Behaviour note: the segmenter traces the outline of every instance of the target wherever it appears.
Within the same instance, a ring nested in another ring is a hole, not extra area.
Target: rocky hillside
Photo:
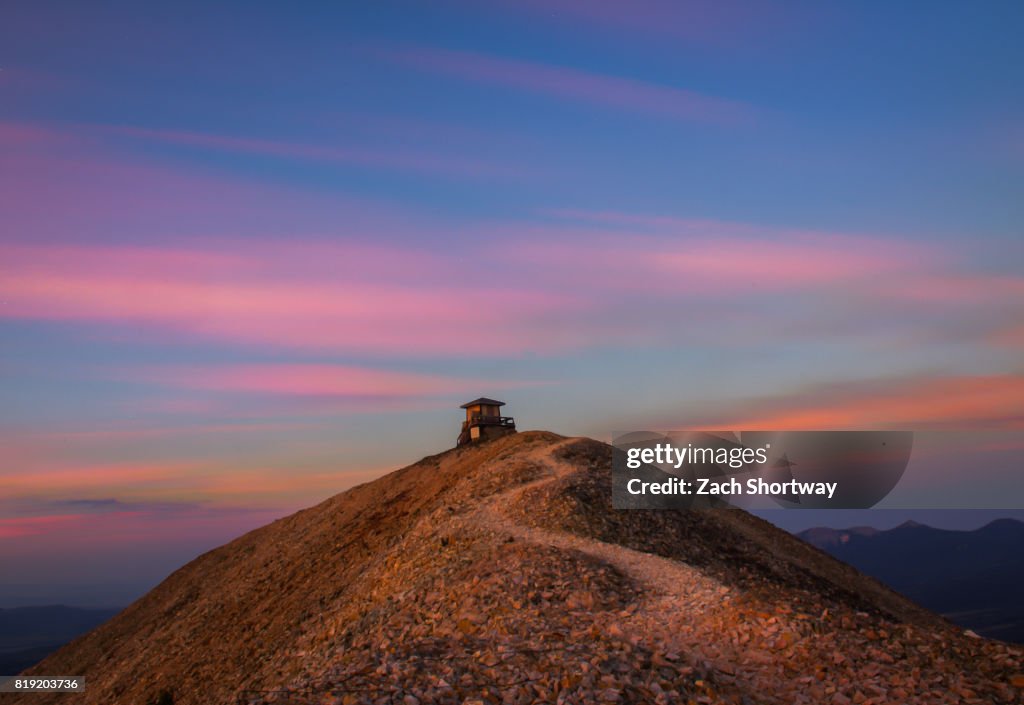
[[[737,509],[615,512],[610,505],[610,447],[594,441],[532,431],[436,455],[272,524],[197,558],[113,620],[67,646],[32,670],[37,674],[85,674],[89,680],[86,694],[1,696],[4,703],[149,704],[163,696],[179,705],[246,703],[676,703],[1020,703],[1022,651],[964,633],[813,547]]]

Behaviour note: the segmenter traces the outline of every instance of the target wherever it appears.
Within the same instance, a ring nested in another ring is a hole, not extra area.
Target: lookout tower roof
[[[471,407],[480,405],[489,406],[505,406],[504,402],[488,398],[482,397],[464,404],[459,408],[466,409]]]

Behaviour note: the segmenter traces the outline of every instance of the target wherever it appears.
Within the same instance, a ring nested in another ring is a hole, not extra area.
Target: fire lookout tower
[[[459,407],[466,410],[466,418],[462,425],[462,429],[457,441],[457,447],[473,442],[485,440],[516,432],[514,418],[500,415],[500,407],[506,405],[502,401],[486,398],[479,398],[464,404]]]

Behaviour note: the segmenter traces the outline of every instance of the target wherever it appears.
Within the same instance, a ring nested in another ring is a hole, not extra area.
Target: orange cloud
[[[233,507],[218,505],[161,504],[157,505],[129,504],[117,508],[119,503],[113,501],[114,508],[109,511],[82,513],[48,513],[29,516],[0,519],[0,541],[8,540],[3,550],[16,553],[94,551],[100,546],[107,547],[145,546],[151,550],[163,545],[198,539],[211,546],[227,540],[288,513],[290,509]],[[40,505],[37,510],[47,510],[47,505]]]
[[[991,375],[932,379],[920,378],[882,382],[876,380],[801,390],[796,394],[769,400],[759,400],[725,414],[706,425],[751,430],[824,430],[902,428],[917,430],[936,428],[963,429],[1024,429],[1022,402],[1024,398],[1024,375]]]
[[[43,493],[48,495],[81,493],[90,490],[117,487],[143,488],[174,483],[200,466],[189,462],[173,462],[164,464],[144,463],[131,463],[61,467],[45,466],[26,469],[16,467],[4,469],[0,475],[0,491],[11,495]]]

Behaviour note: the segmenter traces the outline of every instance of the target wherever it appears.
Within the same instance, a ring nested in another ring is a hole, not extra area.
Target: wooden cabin
[[[464,404],[459,407],[466,411],[466,417],[457,441],[457,447],[469,443],[497,437],[516,432],[514,418],[501,415],[500,407],[505,406],[504,402],[488,398],[479,398]]]

